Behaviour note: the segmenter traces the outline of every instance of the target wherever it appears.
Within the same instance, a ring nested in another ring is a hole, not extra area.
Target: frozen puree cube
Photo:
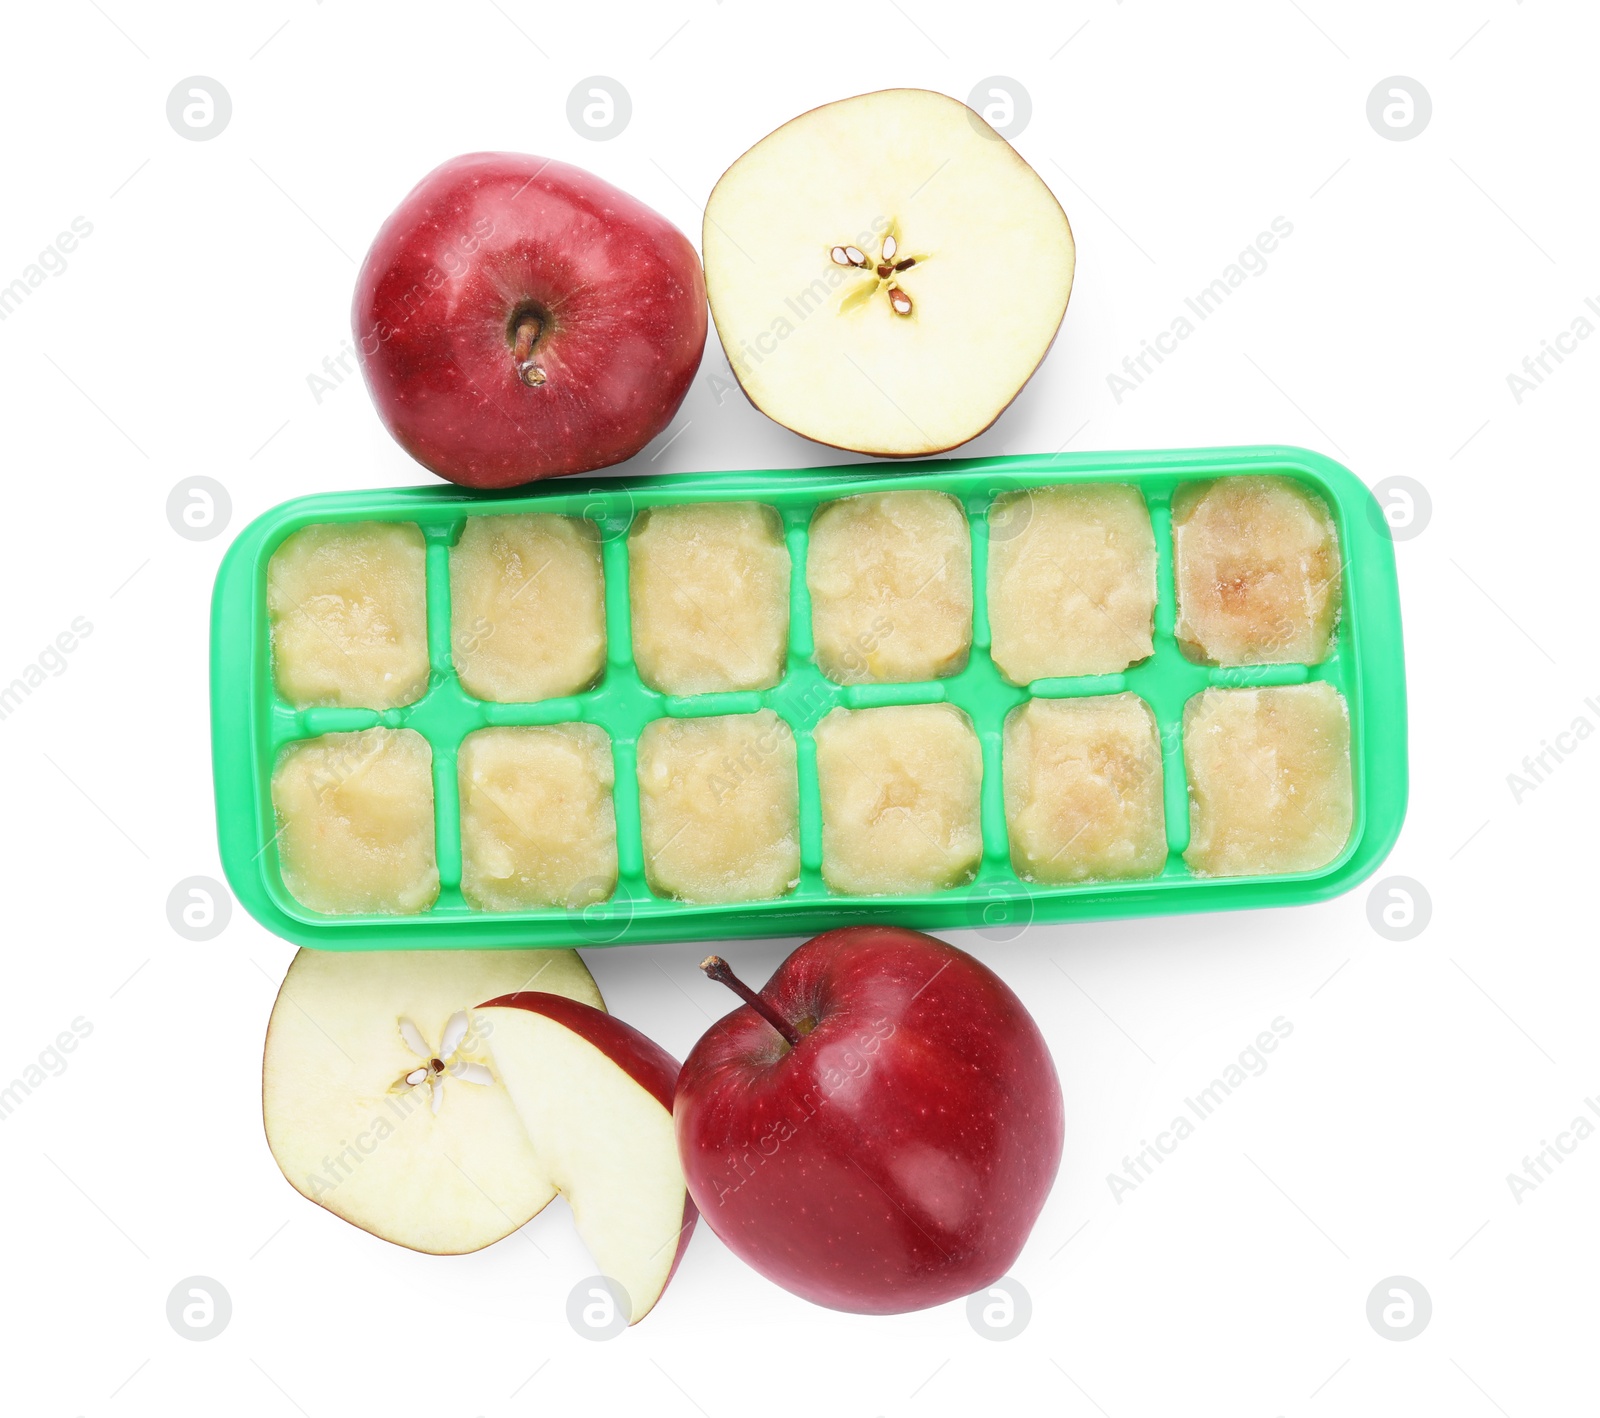
[[[1196,661],[1221,665],[1319,663],[1330,654],[1341,597],[1340,553],[1337,530],[1324,499],[1301,483],[1283,476],[1239,476],[1180,487],[1171,504],[1178,617],[1176,635],[1186,655]]]
[[[972,880],[981,857],[980,789],[983,769],[979,742],[967,715],[949,703],[832,710],[814,729],[823,826],[823,877],[832,891],[861,895],[905,894],[951,887]]]
[[[504,911],[554,906],[578,907],[609,898],[615,889],[618,868],[613,797],[614,772],[609,738],[603,729],[585,722],[543,726],[492,727],[472,732],[463,741],[457,758],[461,813],[462,892],[469,904],[481,910]]]
[[[1195,874],[1224,876],[1311,871],[1328,863],[1342,851],[1349,836],[1353,815],[1349,717],[1343,698],[1330,684],[1315,682],[1293,686],[1207,690],[1189,700],[1184,713],[1183,739],[1190,798],[1191,840],[1184,857]]]
[[[373,522],[312,524],[293,533],[275,550],[268,567],[268,604],[275,676],[279,693],[294,707],[335,706],[381,709],[411,704],[425,693],[430,673],[426,626],[425,542],[419,527],[409,522]]]
[[[642,833],[648,884],[655,893],[701,903],[763,900],[778,897],[797,885],[800,870],[796,746],[790,726],[768,708],[755,713],[686,719],[663,718],[646,725],[637,745]]]
[[[787,644],[790,560],[777,510],[753,502],[672,505],[648,509],[636,520],[629,536],[629,577],[634,656],[641,678],[654,689],[677,695],[769,688],[782,677]]]
[[[1000,495],[989,513],[988,603],[993,659],[1009,680],[1020,685],[1044,677],[1116,673],[1151,655],[1156,588],[1156,549],[1149,511],[1137,487],[1107,484],[1032,488]]]
[[[812,602],[816,662],[825,675],[836,682],[910,682],[958,673],[967,663],[972,631],[971,555],[967,521],[961,505],[950,495],[932,490],[905,490],[857,496],[822,504],[812,520],[806,576]]]
[[[529,702],[576,694],[592,686],[601,677],[606,655],[604,585],[598,528],[588,520],[549,513],[470,517],[450,556],[453,659],[464,690],[478,698],[501,702]]]
[[[1011,857],[1014,869],[1026,880],[1050,884],[1152,876],[1160,871],[1167,857],[1161,751],[1155,718],[1149,706],[1135,693],[1057,700],[1033,699],[1008,715],[1004,735],[1004,782]]]
[[[322,913],[414,914],[432,905],[439,891],[433,811],[432,752],[427,740],[413,730],[376,728],[356,732],[334,733],[289,744],[280,755],[270,786],[278,823],[277,848],[284,882],[291,894],[306,907]]]

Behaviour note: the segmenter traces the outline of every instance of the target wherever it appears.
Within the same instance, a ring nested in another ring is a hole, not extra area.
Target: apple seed
[[[848,296],[840,308],[841,312],[855,308],[885,288],[884,282],[892,282],[895,275],[917,265],[917,258],[908,256],[894,261],[900,248],[894,235],[886,235],[883,240],[881,261],[874,263],[858,247],[851,245],[836,245],[830,248],[830,258],[835,264],[875,273],[879,284],[870,291],[864,288]],[[897,315],[910,316],[913,308],[911,298],[896,286],[888,284],[886,293],[892,309]]]
[[[456,1053],[469,1031],[470,1021],[466,1011],[456,1011],[447,1020],[443,1031],[439,1052],[441,1056],[448,1058]]]
[[[457,1060],[449,1066],[449,1074],[461,1081],[481,1086],[486,1086],[494,1082],[494,1075],[485,1065]]]
[[[480,1086],[494,1083],[494,1075],[485,1065],[463,1059],[458,1056],[471,1031],[471,1022],[467,1011],[457,1011],[449,1017],[444,1027],[438,1054],[430,1050],[421,1032],[410,1019],[402,1017],[398,1022],[399,1032],[408,1049],[426,1061],[405,1073],[390,1086],[389,1093],[402,1093],[413,1087],[425,1087],[429,1092],[432,1111],[437,1114],[442,1104],[445,1075]]]

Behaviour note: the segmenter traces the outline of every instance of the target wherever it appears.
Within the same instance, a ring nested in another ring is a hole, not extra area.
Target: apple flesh
[[[814,1303],[851,1312],[886,1314],[920,1309],[971,1293],[1003,1276],[1021,1251],[1057,1173],[1063,1145],[1063,1104],[1057,1075],[1041,1032],[1012,991],[978,960],[934,938],[900,928],[861,926],[829,931],[787,957],[759,995],[746,989],[715,956],[704,967],[750,1001],[708,1029],[683,1065],[674,1108],[678,1145],[691,1196],[713,1230],[730,1248],[768,1278]]]
[[[589,971],[573,951],[327,952],[301,949],[289,966],[269,1022],[263,1064],[263,1112],[268,1145],[288,1181],[305,1196],[364,1231],[411,1249],[436,1254],[473,1252],[518,1229],[553,1199],[557,1192],[487,1049],[489,1033],[474,1006],[485,998],[532,987],[568,996],[598,1015],[604,1004]]]
[[[824,444],[882,456],[923,456],[959,445],[986,429],[1011,402],[1044,357],[1064,316],[1074,276],[1075,248],[1067,217],[1043,180],[981,117],[953,98],[923,89],[891,89],[831,103],[795,118],[749,149],[719,180],[705,207],[702,244],[711,314],[735,375],[755,406],[785,427]]]
[[[542,992],[520,992],[493,999],[475,1011],[475,1017],[492,1027],[491,1046],[497,1073],[536,1147],[541,1168],[570,1203],[576,1226],[603,1274],[622,1288],[630,1303],[629,1323],[636,1323],[650,1311],[674,1274],[698,1216],[687,1190],[674,1139],[672,1105],[679,1069],[677,1061],[641,1033],[604,1012],[573,999]]]
[[[700,362],[708,326],[700,261],[688,239],[660,214],[589,172],[553,160],[511,153],[476,153],[454,158],[425,177],[383,224],[358,274],[352,318],[361,367],[381,420],[409,454],[439,476],[473,488],[503,488],[611,465],[632,456],[668,425],[681,403]]]

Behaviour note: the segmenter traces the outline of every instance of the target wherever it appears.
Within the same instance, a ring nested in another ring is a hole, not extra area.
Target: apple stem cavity
[[[728,987],[760,1015],[792,1047],[798,1046],[803,1035],[766,1001],[737,977],[725,960],[713,954],[702,961],[701,968],[708,977]]]

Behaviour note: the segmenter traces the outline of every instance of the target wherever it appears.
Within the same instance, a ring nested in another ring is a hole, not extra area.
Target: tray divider
[[[644,881],[644,863],[637,770],[637,738],[612,738],[612,751],[615,776],[613,795],[618,857],[619,896],[624,883],[642,895],[648,894]]]
[[[470,731],[451,713],[430,713],[424,710],[410,726],[426,736],[431,750],[434,804],[435,854],[440,881],[440,894],[434,910],[444,907],[466,908],[459,889],[462,873],[460,800],[456,758],[462,738]],[[429,688],[413,708],[439,709],[445,697],[465,697],[456,680],[453,662],[450,551],[465,526],[465,518],[449,523],[423,526],[425,539],[426,623],[430,669]]]
[[[1184,705],[1207,681],[1207,670],[1186,660],[1176,640],[1176,598],[1171,533],[1170,487],[1163,492],[1148,488],[1144,490],[1155,539],[1157,565],[1152,658],[1127,672],[1128,686],[1141,694],[1155,715],[1162,760],[1164,817],[1169,856],[1162,875],[1188,875],[1181,856],[1190,839],[1190,813],[1182,734]]]
[[[796,748],[798,831],[800,855],[800,881],[790,897],[827,898],[829,893],[821,874],[823,846],[820,788],[812,729],[837,699],[838,687],[830,685],[813,664],[814,643],[811,602],[806,576],[812,506],[787,504],[780,509],[790,561],[789,625],[784,679],[776,689],[764,693],[763,702],[785,720],[794,736]]]
[[[972,645],[968,663],[951,698],[965,711],[979,739],[982,761],[980,817],[983,854],[976,877],[980,881],[1012,879],[1003,772],[1003,738],[1005,721],[1016,704],[1026,699],[1026,691],[1016,688],[1011,695],[1003,694],[1004,680],[990,658],[992,639],[988,608],[989,509],[1000,490],[985,487],[967,498],[965,505],[970,536],[973,610]]]
[[[642,681],[633,660],[628,542],[633,518],[600,522],[608,658],[600,691],[586,706],[585,716],[605,728],[611,739],[614,772],[613,799],[618,861],[618,881],[615,898],[620,908],[631,912],[633,903],[653,900],[646,881],[637,762],[638,737],[646,725],[662,713],[663,697],[650,690]]]
[[[459,891],[462,873],[461,818],[457,756],[460,741],[446,743],[430,740],[434,797],[435,851],[440,881],[439,906],[464,904]]]

